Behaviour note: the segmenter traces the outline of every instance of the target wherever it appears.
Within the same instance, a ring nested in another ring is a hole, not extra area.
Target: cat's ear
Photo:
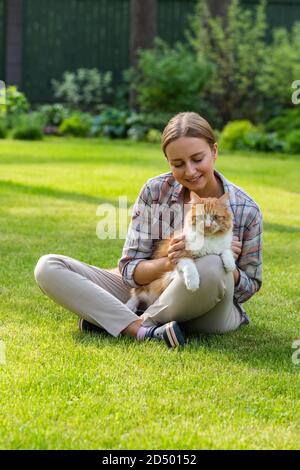
[[[229,201],[229,193],[227,192],[225,193],[218,199],[218,203],[222,205],[227,205]]]

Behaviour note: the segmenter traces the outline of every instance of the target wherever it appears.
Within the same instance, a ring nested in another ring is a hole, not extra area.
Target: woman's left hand
[[[236,236],[234,236],[232,242],[231,247],[233,254],[235,260],[237,260],[241,253],[242,249],[242,242],[240,242],[238,237]]]

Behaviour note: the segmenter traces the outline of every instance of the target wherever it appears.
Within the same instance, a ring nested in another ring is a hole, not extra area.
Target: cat
[[[183,232],[185,236],[185,256],[180,258],[173,270],[162,274],[162,276],[148,284],[140,287],[131,289],[131,296],[126,305],[132,310],[136,311],[141,302],[146,308],[153,303],[154,303],[175,277],[180,274],[182,275],[187,289],[193,292],[199,288],[201,280],[194,259],[209,254],[215,254],[220,255],[225,269],[228,273],[234,271],[236,267],[231,245],[233,234],[233,223],[232,214],[228,206],[228,193],[223,194],[220,198],[201,198],[195,193],[190,191],[190,208],[184,217]],[[170,241],[175,237],[174,233],[170,238],[160,241],[155,248],[151,259],[157,259],[167,256]]]

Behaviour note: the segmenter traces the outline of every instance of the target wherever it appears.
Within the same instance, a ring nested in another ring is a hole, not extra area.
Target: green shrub
[[[104,102],[109,99],[112,91],[111,85],[112,79],[112,73],[109,71],[102,73],[95,68],[93,69],[88,69],[80,68],[74,72],[67,71],[64,73],[61,81],[56,80],[52,80],[52,84],[55,98],[61,99],[71,108],[76,109],[87,110],[93,112],[98,112],[102,107]]]
[[[300,129],[299,129],[291,131],[286,137],[287,149],[288,152],[293,153],[299,153],[300,155]]]
[[[132,87],[136,90],[138,103],[142,112],[163,112],[173,114],[184,110],[189,111],[200,111],[206,107],[201,97],[201,92],[209,78],[210,74],[210,65],[203,59],[195,60],[195,56],[187,45],[178,43],[172,48],[160,39],[156,38],[154,49],[142,50],[139,53],[138,66],[137,71],[132,71],[131,75]]]
[[[6,109],[7,115],[19,115],[28,112],[29,108],[29,103],[24,93],[23,93],[19,91],[18,90],[16,86],[9,86],[6,90]]]
[[[146,140],[151,143],[161,143],[162,134],[159,130],[155,129],[149,129],[146,135]]]
[[[13,124],[13,128],[11,134],[12,139],[26,140],[41,140],[43,137],[43,129],[45,122],[44,117],[40,113],[36,112],[36,113],[27,114],[23,114],[14,118]]]
[[[7,124],[5,120],[6,119],[1,118],[0,121],[0,139],[4,139],[6,137],[7,133]]]
[[[191,32],[189,36],[189,41],[198,56],[204,57],[213,64],[211,80],[207,81],[204,90],[204,97],[220,116],[223,124],[231,120],[246,119],[256,122],[260,111],[263,107],[263,96],[259,87],[260,83],[259,79],[265,59],[267,22],[266,17],[266,2],[262,1],[253,11],[240,4],[239,0],[232,0],[229,6],[227,18],[212,15],[206,0],[198,0],[195,13],[191,21]]]
[[[243,149],[247,147],[246,139],[246,135],[257,130],[255,126],[251,122],[247,120],[239,120],[233,121],[228,123],[224,128],[221,134],[220,139],[220,149],[232,150]]]
[[[93,136],[103,136],[111,138],[125,138],[130,127],[138,122],[136,113],[132,113],[128,110],[119,110],[113,107],[108,107],[103,110],[101,114],[95,117],[94,116],[91,132]]]
[[[20,127],[15,128],[12,132],[12,137],[13,139],[24,140],[31,140],[33,141],[38,140],[42,140],[43,138],[43,133],[42,129],[37,126],[28,124],[28,125]]]
[[[53,104],[49,104],[41,105],[38,109],[38,111],[42,113],[45,117],[45,119],[46,125],[53,126],[59,126],[62,122],[64,120],[70,115],[70,111],[63,105],[59,103],[55,103]]]
[[[79,137],[85,137],[89,135],[91,128],[92,120],[91,116],[85,113],[74,113],[69,117],[63,120],[58,130],[60,135],[69,135]]]
[[[156,129],[162,132],[165,127],[170,119],[173,117],[174,113],[168,113],[159,112],[155,113],[142,113],[139,115],[144,125],[150,129]]]
[[[135,141],[140,141],[144,139],[146,135],[147,129],[146,127],[138,123],[133,125],[128,129],[127,133],[127,137]]]
[[[266,152],[284,152],[286,149],[286,142],[280,138],[276,132],[269,133],[258,130],[248,132],[244,137],[244,142],[245,148],[249,148],[251,150]]]
[[[266,125],[266,131],[275,131],[280,137],[284,139],[290,131],[296,130],[300,128],[300,106],[294,106],[293,109],[286,110],[282,112],[280,116],[275,117],[269,121]]]
[[[300,41],[300,23],[296,22],[290,32],[283,28],[274,29],[272,42],[266,46],[266,55],[260,72],[258,76],[259,88],[264,98],[264,106],[265,110],[264,114],[268,120],[272,115],[281,113],[284,108],[291,106],[291,97],[292,91],[291,84],[293,80],[300,77],[300,63],[299,59]],[[292,77],[289,79],[286,77]]]

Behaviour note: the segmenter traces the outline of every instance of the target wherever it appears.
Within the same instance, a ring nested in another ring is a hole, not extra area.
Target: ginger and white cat
[[[216,254],[221,256],[225,270],[228,271],[234,271],[236,267],[231,247],[233,235],[232,231],[233,227],[232,214],[228,206],[228,193],[223,194],[220,198],[200,198],[196,193],[190,192],[190,209],[185,216],[184,221],[183,233],[185,236],[185,257],[180,257],[174,270],[165,273],[159,278],[146,285],[131,290],[131,297],[126,305],[135,312],[141,301],[147,307],[157,300],[157,299],[170,283],[177,275],[182,275],[186,286],[188,290],[194,291],[199,288],[201,280],[194,259],[209,254]],[[168,239],[160,241],[155,248],[152,259],[157,259],[167,256],[170,242],[174,237],[174,235]]]

